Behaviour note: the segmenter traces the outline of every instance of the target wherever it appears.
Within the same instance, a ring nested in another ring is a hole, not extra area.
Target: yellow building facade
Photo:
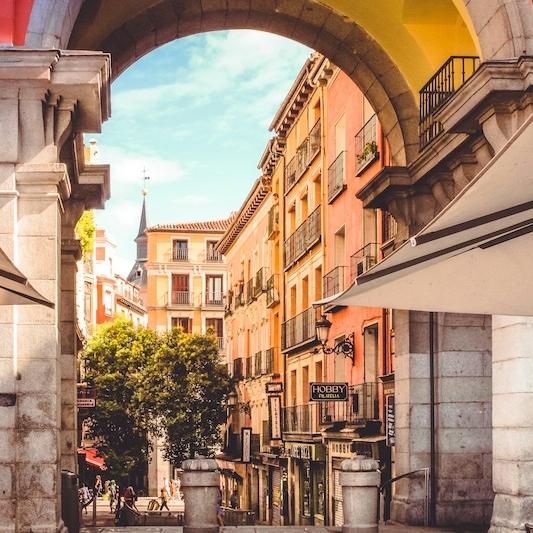
[[[214,250],[216,243],[229,227],[231,219],[213,221],[169,224],[162,224],[146,228],[147,244],[147,260],[146,264],[148,328],[162,334],[173,327],[181,327],[187,333],[203,334],[211,327],[218,340],[221,358],[225,352],[224,315],[224,294],[226,290],[226,269],[224,257]],[[162,448],[156,444],[149,464],[148,483],[150,495],[158,495],[157,488],[163,486],[163,478],[171,479],[177,475],[162,455]]]

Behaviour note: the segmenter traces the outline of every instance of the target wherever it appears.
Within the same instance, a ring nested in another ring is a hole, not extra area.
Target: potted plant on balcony
[[[372,158],[377,152],[378,147],[376,141],[370,141],[365,144],[363,149],[361,153],[357,156],[357,160],[359,164],[364,164],[368,160]]]

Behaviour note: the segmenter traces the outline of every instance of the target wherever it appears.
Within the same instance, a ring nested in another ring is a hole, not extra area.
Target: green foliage
[[[123,483],[144,469],[149,451],[146,430],[134,409],[133,396],[139,385],[140,373],[159,345],[156,334],[144,328],[134,328],[133,323],[123,317],[117,317],[114,322],[98,326],[82,355],[87,384],[97,388],[97,404],[88,421],[89,430],[99,441],[98,449],[104,457],[107,468],[119,483]]]
[[[98,448],[105,459],[109,472],[121,483],[142,475],[149,453],[148,435],[163,437],[165,457],[174,465],[179,465],[182,460],[193,455],[195,451],[208,452],[214,448],[220,437],[219,426],[226,421],[225,400],[231,389],[231,381],[225,365],[220,363],[216,338],[209,331],[207,335],[185,334],[181,328],[175,328],[160,337],[146,328],[135,328],[130,320],[118,316],[113,322],[98,326],[82,355],[87,384],[97,388],[97,404],[88,421],[89,430],[100,442]]]
[[[84,257],[85,256],[92,253],[97,229],[95,224],[93,211],[85,211],[80,218],[76,226],[76,231],[79,238]]]
[[[144,402],[146,419],[152,422],[151,430],[165,437],[164,453],[167,460],[176,465],[198,452],[209,455],[220,439],[219,426],[226,421],[226,412],[223,403],[231,389],[231,382],[226,366],[220,363],[216,338],[209,331],[207,335],[197,335],[185,334],[181,328],[174,328],[161,338],[161,347],[150,362],[143,370],[143,388],[138,391],[139,397],[146,398],[151,395],[151,403]]]

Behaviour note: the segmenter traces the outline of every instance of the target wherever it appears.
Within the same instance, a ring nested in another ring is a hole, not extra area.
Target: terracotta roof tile
[[[225,219],[211,221],[189,222],[183,222],[159,224],[151,226],[145,229],[147,232],[160,231],[185,232],[224,232],[228,229],[235,218],[236,214],[234,211],[229,218]]]

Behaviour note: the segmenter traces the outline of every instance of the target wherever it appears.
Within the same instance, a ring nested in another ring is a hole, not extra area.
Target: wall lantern
[[[327,346],[327,344],[329,333],[332,323],[327,319],[325,315],[322,315],[322,318],[315,323],[317,338],[321,344],[324,353],[328,354],[332,353],[341,354],[351,359],[353,366],[355,363],[355,357],[354,334],[353,332],[335,345],[333,348]]]

